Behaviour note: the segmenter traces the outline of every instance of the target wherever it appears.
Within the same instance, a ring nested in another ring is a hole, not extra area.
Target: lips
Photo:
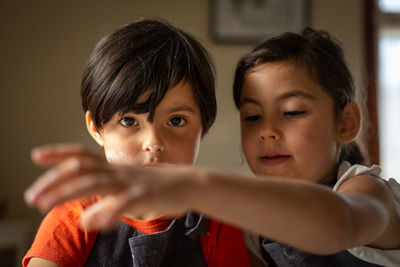
[[[286,161],[291,157],[288,155],[271,155],[269,156],[264,156],[260,157],[261,162],[265,165],[271,166],[275,166],[285,162]]]

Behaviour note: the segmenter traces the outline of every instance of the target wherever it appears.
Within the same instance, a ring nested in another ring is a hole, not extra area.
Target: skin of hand
[[[174,167],[168,165],[156,166],[129,166],[109,164],[104,158],[78,145],[68,144],[46,146],[37,148],[32,151],[32,161],[41,166],[55,165],[36,180],[25,193],[25,200],[29,205],[38,207],[41,211],[45,212],[60,203],[70,200],[95,195],[101,195],[105,197],[101,201],[93,205],[83,212],[81,222],[82,226],[88,230],[110,230],[117,220],[120,214],[125,213],[139,217],[143,217],[164,214],[171,216],[182,214],[191,206],[188,187],[196,187],[196,179],[187,179],[189,168],[184,166]]]

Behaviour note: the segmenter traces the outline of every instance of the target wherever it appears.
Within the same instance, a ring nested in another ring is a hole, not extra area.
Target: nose
[[[282,135],[281,132],[277,126],[278,125],[277,123],[265,122],[261,125],[259,132],[259,140],[264,141],[269,140],[273,141],[277,141],[281,139]]]
[[[162,141],[161,140],[160,135],[158,132],[158,130],[153,127],[152,127],[143,133],[144,137],[142,145],[142,150],[146,152],[155,153],[159,153],[163,151],[164,151],[164,145]]]

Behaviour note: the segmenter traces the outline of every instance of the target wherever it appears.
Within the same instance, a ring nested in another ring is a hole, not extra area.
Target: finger
[[[104,201],[104,199],[99,202],[91,206],[84,211],[81,216],[81,228],[82,228],[88,231],[98,231],[107,232],[113,229],[120,215],[115,211],[116,206],[110,206],[108,201]]]
[[[99,230],[104,231],[109,231],[114,227],[115,223],[122,214],[129,210],[129,215],[134,216],[140,214],[145,214],[150,211],[147,207],[151,200],[151,198],[143,186],[138,185],[114,195],[107,196],[102,200],[89,208],[82,214],[81,221],[81,227],[89,231]],[[159,214],[158,210],[156,214]]]
[[[102,164],[96,161],[88,160],[84,160],[77,158],[72,158],[59,164],[46,172],[35,181],[26,191],[24,196],[26,201],[29,205],[36,205],[37,200],[43,195],[47,192],[49,192],[58,186],[60,186],[67,183],[71,180],[88,173],[107,172],[108,164]]]
[[[104,161],[104,158],[80,145],[81,144],[52,144],[50,145],[46,145],[39,147],[33,148],[31,152],[31,157],[33,161],[37,164],[42,166],[46,166],[58,163],[67,159],[68,158],[73,157],[90,158]]]
[[[110,178],[110,175],[106,173],[91,173],[86,175],[80,176],[66,182],[39,196],[36,200],[36,205],[41,211],[46,212],[55,206],[63,202],[86,197],[93,196],[114,194],[124,189],[124,185]]]

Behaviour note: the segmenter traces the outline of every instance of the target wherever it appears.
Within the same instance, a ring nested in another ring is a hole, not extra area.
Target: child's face
[[[129,113],[121,115],[116,113],[110,121],[103,125],[103,130],[101,133],[101,137],[107,159],[110,163],[121,164],[156,164],[160,163],[179,164],[192,164],[195,160],[197,156],[202,134],[202,124],[201,113],[193,95],[190,83],[180,82],[178,85],[168,90],[164,97],[155,110],[153,122],[148,121],[148,113],[141,114]],[[140,102],[145,99],[139,99]]]
[[[279,62],[277,63],[268,63],[257,67],[247,75],[244,81],[240,102],[240,108],[242,143],[243,150],[249,165],[254,173],[268,175],[299,178],[324,183],[330,181],[334,176],[338,157],[339,149],[336,135],[338,126],[335,119],[334,112],[333,100],[321,87],[310,78],[308,71],[289,62]]]

